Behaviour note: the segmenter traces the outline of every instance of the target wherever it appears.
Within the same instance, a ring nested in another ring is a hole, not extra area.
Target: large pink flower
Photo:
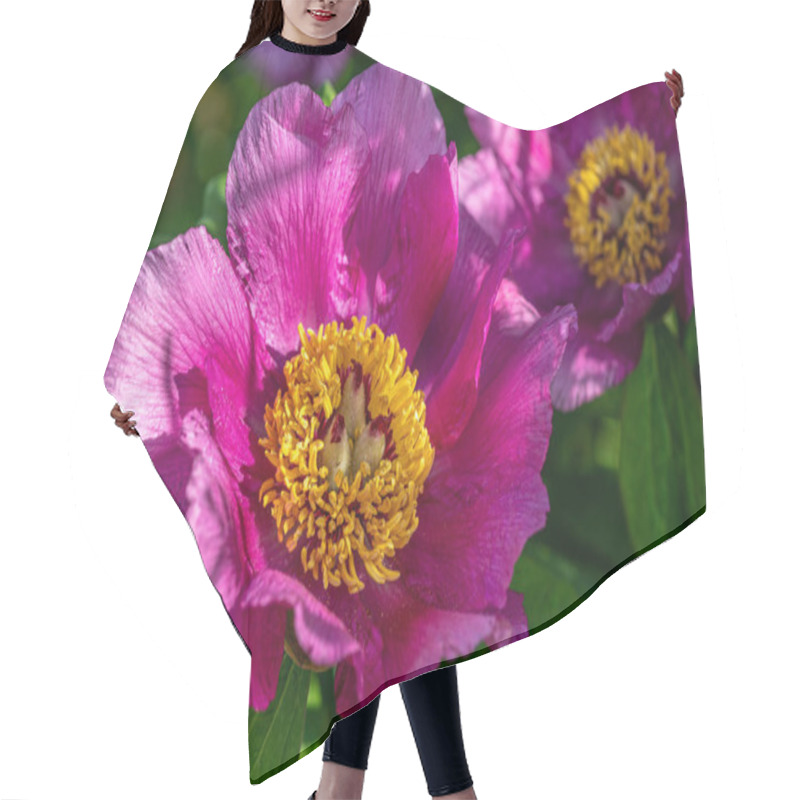
[[[458,204],[457,161],[428,86],[376,63],[354,79],[330,106],[299,82],[276,90],[253,106],[237,141],[227,178],[229,253],[200,226],[147,253],[105,375],[106,388],[127,408],[135,408],[143,441],[160,474],[192,527],[207,571],[252,655],[251,706],[264,711],[275,695],[283,652],[313,670],[336,665],[336,712],[349,714],[383,688],[474,650],[481,640],[494,647],[529,634],[521,594],[508,590],[515,563],[527,539],[543,527],[550,504],[540,475],[551,432],[550,383],[576,325],[574,307],[565,305],[540,316],[505,278],[518,231],[509,230],[497,247]]]

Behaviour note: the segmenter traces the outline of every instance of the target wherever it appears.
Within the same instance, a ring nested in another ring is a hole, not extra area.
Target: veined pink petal
[[[478,222],[495,243],[499,244],[504,232],[510,227],[526,227],[529,223],[527,205],[519,187],[505,178],[503,172],[504,168],[494,150],[483,149],[459,160],[459,202]]]
[[[241,375],[247,374],[250,357],[251,322],[244,292],[222,247],[203,227],[194,228],[147,253],[121,324],[104,377],[105,387],[125,409],[136,411],[137,429],[143,438],[150,439],[166,434],[177,434],[181,416],[194,406],[210,411],[204,367],[209,353]]]
[[[344,243],[347,227],[361,196],[364,173],[370,157],[366,135],[347,106],[334,114],[307,85],[296,83],[277,89],[254,106],[238,138],[230,164],[226,192],[229,213],[228,236],[231,254],[249,295],[257,328],[267,345],[284,355],[299,347],[298,322],[313,329],[330,320],[356,311],[359,269],[350,262]]]
[[[401,347],[407,351],[407,364],[413,362],[421,340],[452,272],[458,247],[459,225],[456,150],[452,143],[447,156],[432,155],[420,172],[409,176],[402,199],[397,229],[390,231],[389,238],[396,243],[387,263],[377,276],[372,317],[386,335],[396,334]]]
[[[411,174],[421,171],[432,155],[445,155],[448,149],[444,124],[428,85],[398,71],[376,63],[354,77],[332,102],[331,108],[337,115],[349,106],[366,134],[366,146],[370,154],[370,166],[364,189],[363,200],[348,243],[356,246],[361,255],[361,263],[371,286],[376,273],[389,257],[394,241],[384,233],[393,228],[400,214],[401,202],[407,178]]]

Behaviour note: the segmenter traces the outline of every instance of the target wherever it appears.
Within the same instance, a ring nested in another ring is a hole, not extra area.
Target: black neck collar
[[[278,47],[287,51],[308,54],[315,54],[324,55],[337,53],[342,51],[348,44],[347,40],[340,36],[333,42],[321,45],[311,45],[298,43],[288,39],[277,32],[269,37],[271,42]]]

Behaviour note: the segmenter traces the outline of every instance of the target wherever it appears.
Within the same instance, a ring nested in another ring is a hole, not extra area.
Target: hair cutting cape
[[[104,375],[106,389],[134,419],[154,467],[187,520],[208,575],[252,660],[249,700],[250,782],[259,783],[323,744],[335,721],[362,708],[388,686],[525,639],[565,616],[620,567],[679,532],[705,511],[703,428],[686,202],[671,91],[663,80],[637,87],[550,128],[524,131],[480,113],[426,83],[377,62],[349,44],[336,53],[292,52],[267,39],[220,71],[196,107]]]

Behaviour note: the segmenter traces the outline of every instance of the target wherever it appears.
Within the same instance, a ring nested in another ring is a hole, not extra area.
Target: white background
[[[600,3],[375,1],[359,49],[502,121],[527,129],[548,127],[677,68],[686,84],[678,125],[688,203],[704,409],[708,512],[689,528],[613,575],[586,602],[552,627],[500,651],[458,666],[463,729],[478,798],[771,798],[798,797],[797,750],[797,456],[797,132],[792,30],[779,3]],[[249,798],[306,799],[320,778],[322,747],[259,786],[249,784],[247,717],[250,659],[207,576],[190,530],[138,441],[115,428],[102,376],[192,114],[203,92],[239,49],[249,25],[250,1],[112,2],[10,4],[3,10],[3,260],[0,324],[2,328],[2,529],[0,567],[0,799]],[[426,786],[398,686],[383,692],[363,798],[427,798]]]

